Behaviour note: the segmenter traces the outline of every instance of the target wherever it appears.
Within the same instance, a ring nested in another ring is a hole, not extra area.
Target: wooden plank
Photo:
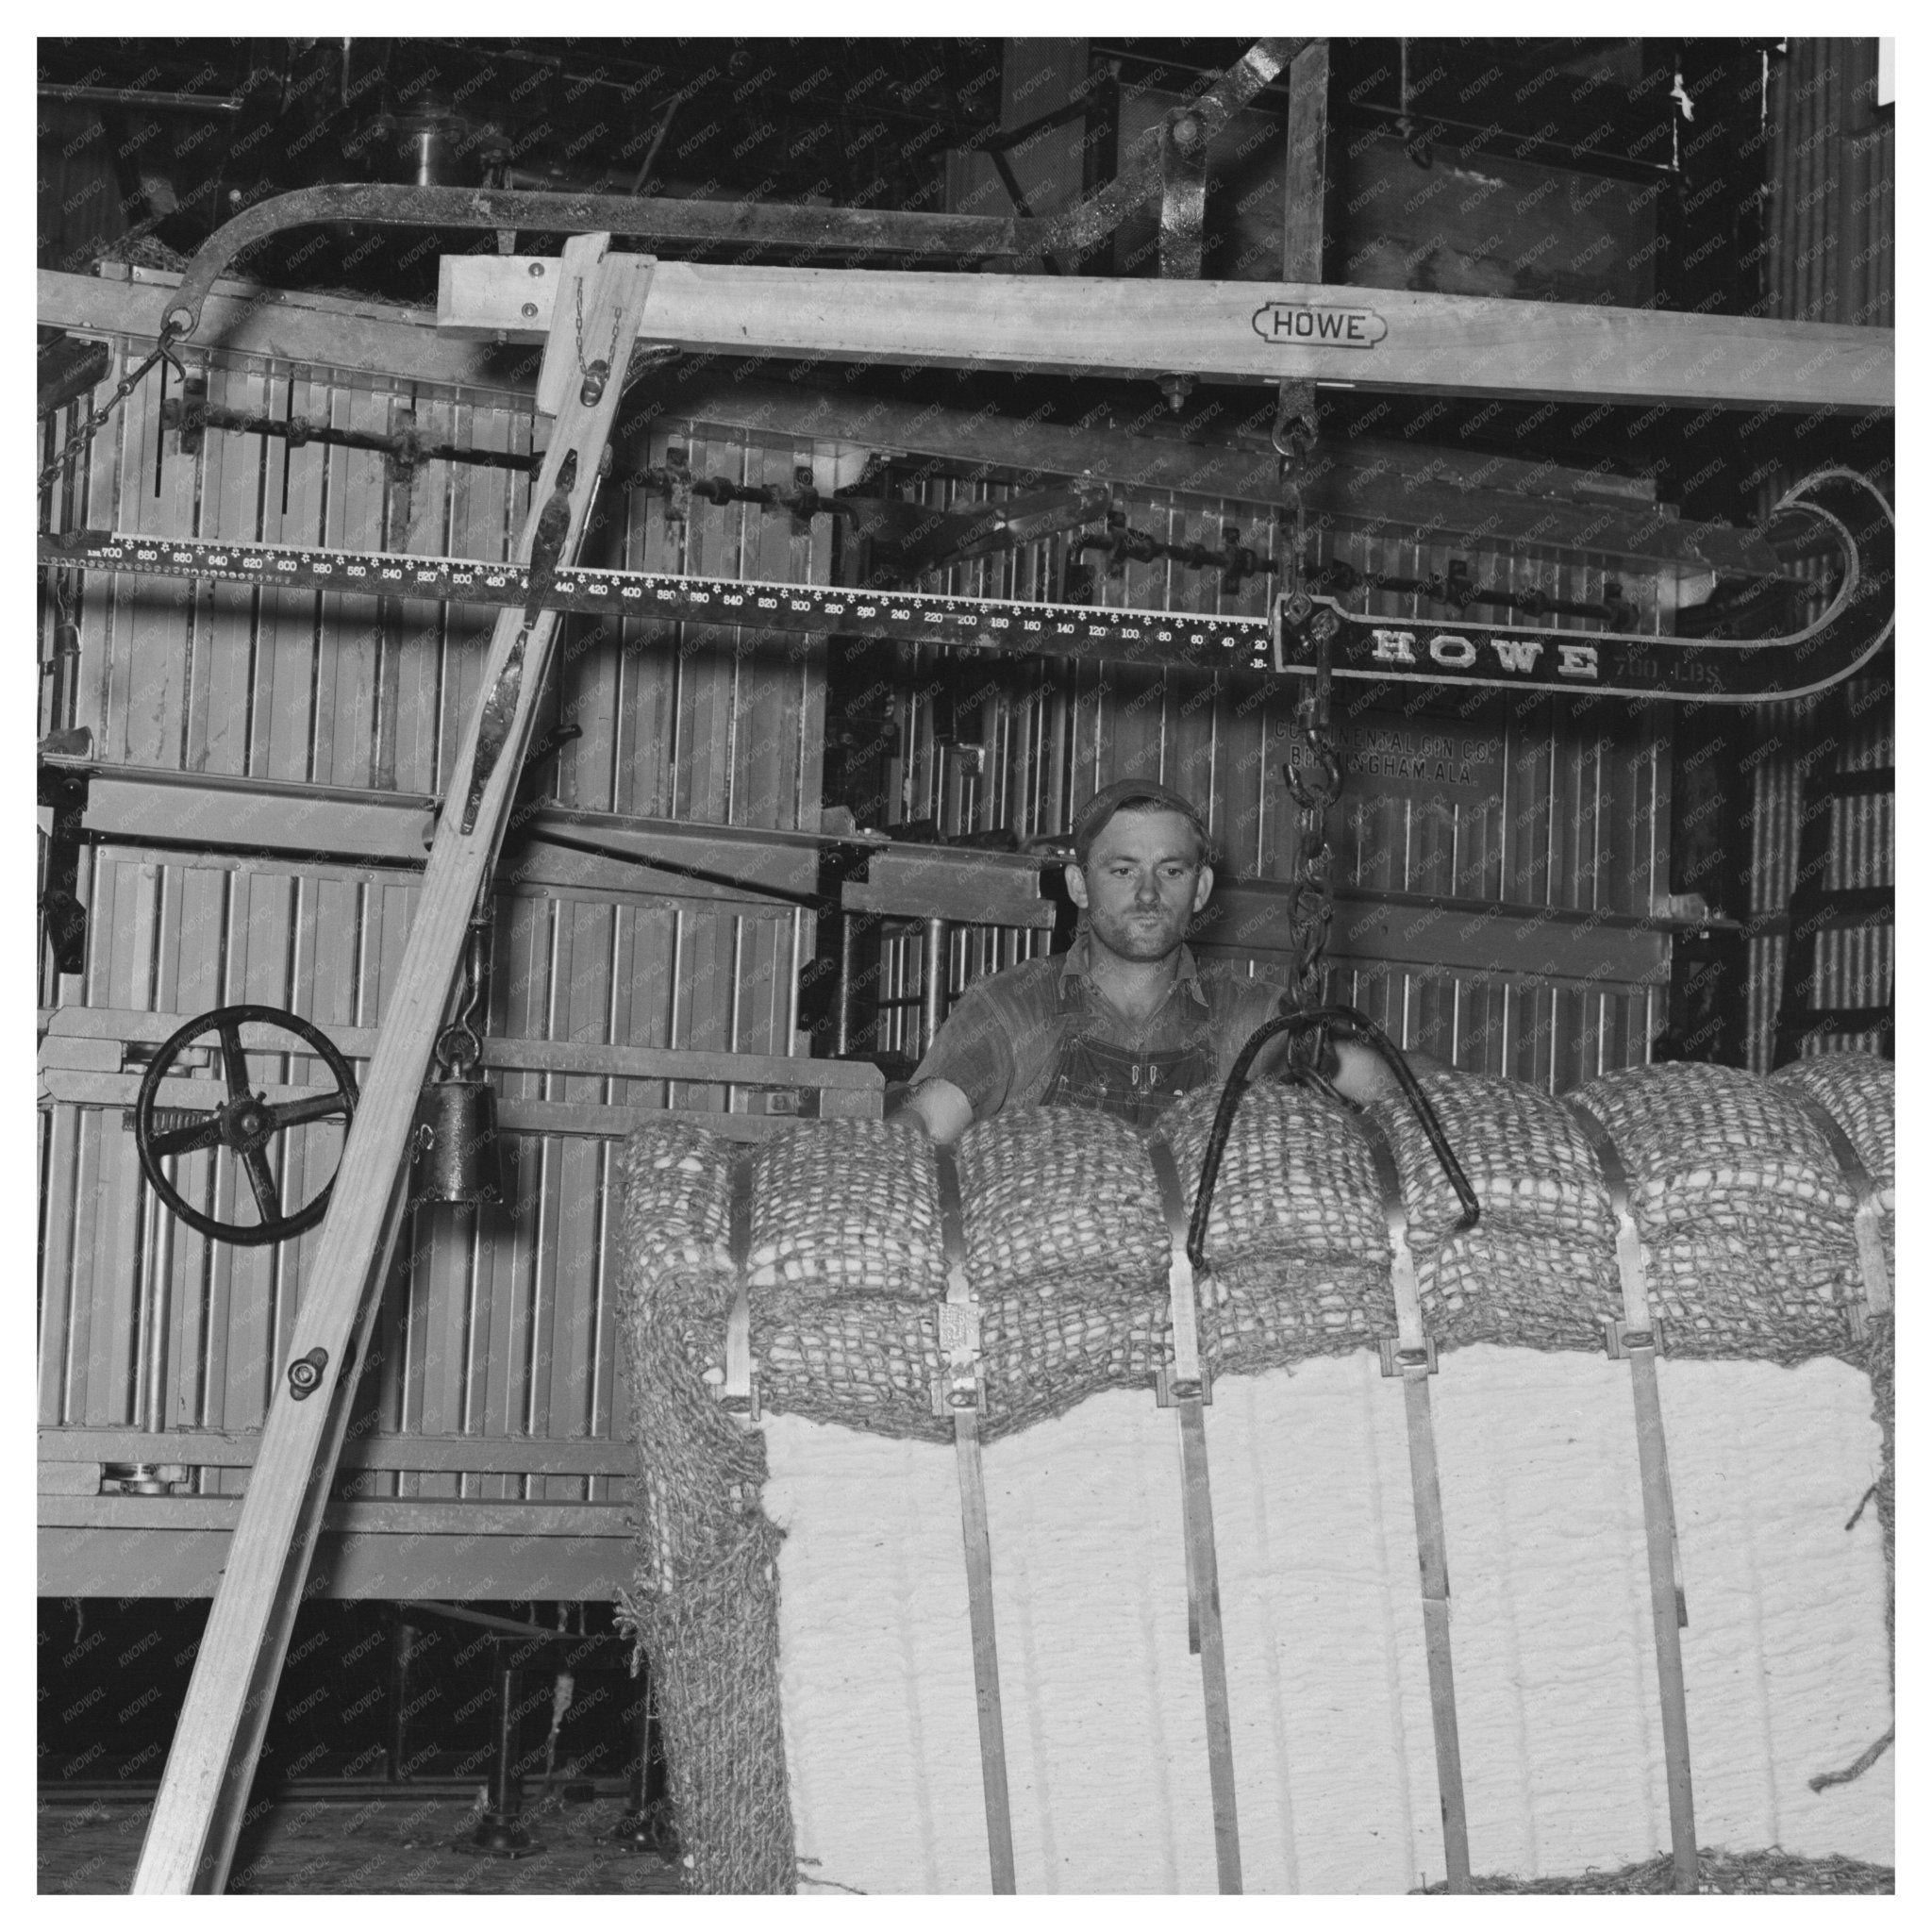
[[[625,618],[622,632],[623,700],[617,719],[612,809],[638,814],[667,815],[673,810],[672,781],[675,739],[678,634],[672,625]],[[682,567],[682,525],[672,523],[668,499],[641,490],[630,493],[625,535],[626,567],[651,572],[675,572]],[[652,429],[643,447],[649,464],[664,466],[671,447],[690,450],[689,426],[666,425]]]
[[[427,857],[424,835],[436,801],[432,793],[385,795],[348,788],[289,785],[261,780],[92,767],[84,827],[102,836],[129,835],[192,844],[201,862],[222,863],[209,851],[230,842],[251,853],[288,852],[322,866],[331,856],[422,865]],[[514,871],[516,880],[546,885],[609,879],[678,896],[741,901],[766,888],[784,893],[809,892],[816,887],[821,839],[783,827],[757,828],[608,815],[551,805],[524,821]],[[551,835],[605,845],[619,858],[602,861],[545,841]],[[723,884],[649,869],[653,858],[718,875]],[[971,858],[942,855],[934,863],[973,864]],[[858,841],[885,851],[883,839]]]
[[[696,1079],[747,1086],[772,1086],[871,1093],[880,1087],[882,1076],[871,1064],[796,1057],[492,1037],[486,1039],[483,1064],[490,1072],[583,1074],[600,1079]],[[42,1066],[48,1071],[64,1071],[72,1062],[61,1051],[63,1041],[107,1040],[135,1042],[164,1040],[190,1016],[119,1008],[76,1007],[52,1009],[42,1049]],[[364,1058],[374,1052],[379,1036],[374,1027],[329,1026],[330,1038],[350,1060]],[[118,1104],[122,1087],[107,1087],[101,1104]],[[260,1032],[252,1022],[242,1029],[244,1041],[252,1042]],[[649,960],[640,968],[655,975],[661,968],[661,959]],[[298,1067],[311,1058],[297,1048],[292,1057]],[[163,1083],[173,1095],[175,1081]]]
[[[340,1472],[435,1469],[467,1472],[549,1472],[628,1477],[637,1472],[636,1452],[627,1443],[608,1438],[539,1438],[512,1435],[369,1433],[346,1441],[339,1464]],[[145,1461],[252,1468],[260,1451],[261,1432],[175,1427],[164,1432],[120,1428],[44,1427],[38,1432],[38,1453],[41,1463]]]
[[[1307,379],[1415,392],[1796,408],[1890,408],[1894,400],[1891,330],[1293,282],[1182,281],[709,265],[663,261],[653,283],[653,338],[699,354],[824,358],[1000,372],[1153,376],[1176,370],[1218,381]],[[556,272],[533,282],[525,257],[443,256],[438,308],[439,330],[473,338],[505,332],[514,341],[540,341],[549,329]]]
[[[631,1581],[636,1563],[630,1536],[607,1532],[530,1536],[426,1535],[413,1529],[374,1535],[323,1531],[309,1568],[309,1591],[328,1599],[389,1601],[414,1597],[446,1601],[539,1599],[607,1603]],[[226,1530],[179,1531],[164,1527],[136,1531],[80,1528],[41,1529],[37,1534],[38,1582],[42,1594],[154,1600],[214,1595],[228,1557],[232,1533]]]
[[[590,1426],[594,1385],[595,1297],[602,1258],[601,1210],[604,1149],[581,1142],[556,1149],[559,1210],[553,1238],[557,1254],[555,1322],[552,1326],[546,1416],[550,1433],[576,1433]],[[609,908],[559,907],[559,941],[552,997],[553,1023],[574,1045],[608,1041],[613,969],[614,914]],[[608,1098],[608,1081],[600,1075],[576,1075],[553,1084],[562,1103],[601,1107]],[[541,1491],[552,1501],[582,1500],[582,1484],[553,1476]]]
[[[42,1426],[61,1422],[70,1411],[70,1332],[75,1310],[73,1270],[76,1224],[82,1201],[79,1185],[79,1146],[82,1115],[75,1108],[56,1105],[47,1109],[40,1140],[42,1216],[41,1302],[37,1354],[38,1416]]]
[[[319,640],[319,594],[310,589],[261,591],[253,702],[251,773],[269,778],[301,781],[313,778],[314,684]],[[327,445],[270,442],[261,512],[261,541],[304,546],[318,543],[322,534],[322,505],[333,452]],[[271,383],[270,414],[330,419],[334,391],[325,378],[291,370]]]
[[[204,585],[200,606],[202,637],[197,652],[197,690],[191,707],[187,767],[192,771],[241,774],[248,769],[250,747],[250,693],[257,620],[257,592],[249,586],[212,582]],[[259,508],[268,451],[266,441],[237,431],[207,430],[202,458],[202,534],[213,540],[259,541]],[[225,368],[209,365],[209,402],[255,416],[267,413],[267,378],[260,367]]]
[[[322,1519],[330,1529],[345,1532],[518,1538],[523,1537],[621,1534],[626,1505],[492,1503],[440,1500],[424,1502],[354,1498],[329,1502]],[[46,1495],[39,1499],[40,1526],[137,1530],[172,1526],[182,1531],[236,1527],[246,1505],[246,1498]]]
[[[523,631],[518,614],[506,611],[497,624],[487,674],[492,685],[518,653],[528,652],[512,716],[471,832],[455,809],[441,816],[402,971],[386,1002],[383,1041],[370,1066],[311,1282],[288,1343],[294,1356],[321,1346],[334,1365],[318,1398],[296,1402],[279,1385],[267,1417],[262,1446],[178,1725],[133,1885],[137,1892],[222,1890],[328,1486],[348,1418],[350,1383],[339,1368],[348,1351],[363,1351],[397,1224],[405,1148],[434,1038],[459,962],[465,926],[502,835],[556,627],[546,613]],[[576,449],[580,467],[564,555],[575,555],[620,393],[614,383],[594,410],[569,399],[556,425],[536,500],[548,498],[568,449]],[[648,279],[629,258],[606,261],[586,308],[588,325],[600,329],[616,317],[622,355],[628,356]],[[483,721],[479,706],[456,769],[468,773]],[[528,558],[535,518],[520,537],[519,558]]]
[[[737,663],[738,691],[733,709],[731,795],[731,822],[758,826],[791,826],[797,823],[797,741],[801,667],[785,657],[773,658],[747,648]],[[747,581],[810,582],[811,525],[786,515],[747,513],[743,526],[741,572]],[[795,488],[796,455],[791,446],[758,441],[746,450],[747,480],[785,493]],[[741,640],[748,647],[756,641],[747,632]],[[792,641],[803,651],[808,641],[800,637]]]
[[[348,604],[340,593],[326,592],[321,597],[313,781],[325,784],[360,787],[375,783],[375,715],[380,687],[381,606],[361,598]],[[385,459],[380,452],[347,448],[333,450],[322,541],[329,547],[381,551],[386,494]],[[395,401],[392,392],[360,386],[336,393],[336,407],[351,431],[381,435],[391,429]]]
[[[179,586],[142,597],[141,616],[129,639],[132,649],[125,744],[131,763],[175,766],[183,760],[192,662],[197,586]],[[193,529],[197,487],[197,462],[179,454],[176,438],[160,427],[161,388],[158,370],[128,399],[130,447],[137,424],[141,434],[141,475],[129,479],[140,506],[142,530],[175,534]]]
[[[674,1026],[675,985],[674,974],[679,940],[680,914],[665,907],[629,908],[625,916],[632,922],[635,935],[630,959],[628,1022],[624,1037],[632,1044],[660,1051],[668,1047]],[[621,1102],[646,1108],[662,1108],[671,1104],[669,1083],[634,1076],[616,1081],[612,1095]]]
[[[1318,284],[1324,280],[1324,210],[1327,182],[1328,99],[1330,68],[1328,42],[1317,39],[1293,58],[1289,75],[1288,136],[1281,273],[1286,279]]]
[[[624,1343],[620,1328],[620,1287],[625,1265],[621,1238],[622,1207],[617,1174],[618,1149],[608,1141],[598,1147],[595,1271],[591,1315],[590,1344],[593,1373],[587,1405],[586,1426],[591,1437],[621,1441],[625,1433],[625,1377],[622,1368]],[[617,1501],[617,1489],[609,1475],[594,1473],[585,1488],[585,1499],[592,1503]],[[635,1474],[635,1465],[624,1474]]]
[[[732,823],[732,752],[741,654],[746,647],[746,634],[739,628],[708,627],[694,642],[688,635],[680,647],[679,706],[677,721],[675,815],[683,818]],[[732,579],[743,576],[748,521],[755,527],[762,518],[741,503],[716,505],[698,497],[690,507],[686,544],[687,572]],[[692,443],[690,464],[695,475],[724,475],[735,483],[745,483],[746,448],[738,439],[708,436]]]
[[[272,288],[225,276],[214,285],[195,341],[224,351],[425,380],[529,390],[534,387],[529,352],[442,339],[434,328],[432,310]],[[125,329],[154,339],[178,274],[108,263],[98,275],[39,271],[36,304],[46,321],[65,315],[66,325],[85,334]]]

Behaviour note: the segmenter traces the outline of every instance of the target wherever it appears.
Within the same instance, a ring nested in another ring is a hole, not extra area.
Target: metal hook
[[[463,1020],[459,1019],[442,1030],[435,1041],[434,1054],[440,1076],[446,1079],[463,1079],[466,1069],[473,1070],[480,1064],[482,1049],[480,1036]]]

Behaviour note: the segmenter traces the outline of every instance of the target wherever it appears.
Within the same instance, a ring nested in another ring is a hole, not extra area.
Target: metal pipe
[[[38,97],[109,105],[143,106],[158,110],[202,111],[218,114],[241,112],[242,99],[228,96],[207,96],[193,93],[41,83],[36,86]]]
[[[974,259],[1042,257],[1063,250],[1082,252],[1108,235],[1159,190],[1160,133],[1157,127],[1138,142],[1114,182],[1061,214],[1039,220],[847,208],[391,185],[325,185],[267,198],[217,229],[195,254],[166,313],[164,326],[177,337],[192,334],[214,281],[242,249],[291,228],[338,222],[429,228],[478,228],[572,233],[603,232],[633,239],[764,246],[792,253],[878,254]],[[1192,106],[1205,143],[1307,43],[1299,40],[1260,40]]]
[[[858,945],[858,914],[841,909],[837,915],[840,920],[839,949],[839,973],[835,997],[836,1024],[835,1037],[835,1055],[842,1058],[850,1050]]]
[[[922,1050],[928,1052],[946,1016],[952,923],[943,917],[933,916],[924,922],[925,952],[921,1005],[924,1035]]]
[[[385,1769],[388,1782],[394,1784],[403,1781],[406,1757],[407,1714],[411,1657],[415,1627],[403,1613],[405,1606],[397,1606],[392,1615],[390,1669],[391,1708]]]

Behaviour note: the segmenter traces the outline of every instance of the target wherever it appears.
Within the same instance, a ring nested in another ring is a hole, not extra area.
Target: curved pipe
[[[1091,247],[1160,188],[1160,128],[1157,125],[1137,142],[1114,182],[1056,217],[1031,219],[586,194],[383,184],[319,186],[271,197],[222,225],[197,250],[164,317],[163,331],[178,340],[195,330],[211,286],[242,250],[288,229],[334,222],[412,227],[493,228],[568,233],[605,232],[632,239],[775,247],[792,251],[974,258],[1024,258]],[[1262,39],[1191,106],[1205,144],[1309,42]]]

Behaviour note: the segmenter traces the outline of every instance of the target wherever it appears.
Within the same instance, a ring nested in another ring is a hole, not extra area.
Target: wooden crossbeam
[[[555,613],[540,613],[525,634],[521,613],[505,610],[495,625],[479,703],[464,735],[405,953],[346,1143],[335,1191],[267,1413],[258,1454],[131,1887],[136,1893],[217,1892],[224,1889],[276,1684],[339,1457],[354,1386],[401,1216],[407,1141],[432,1049],[460,962],[464,934],[507,823],[555,634]],[[617,410],[622,380],[608,381],[594,404],[580,400],[575,305],[565,308],[545,361],[559,358],[569,374],[516,557],[529,559],[539,519],[571,450],[578,460],[563,557],[575,557]],[[608,237],[591,236],[571,242],[565,263],[585,275],[582,339],[628,360],[652,277],[641,258],[607,255]],[[491,699],[520,647],[525,654],[517,699],[470,833],[460,829],[465,794]],[[326,1351],[320,1389],[298,1401],[281,1374],[287,1362]]]
[[[708,265],[659,261],[653,285],[651,339],[698,352],[1119,377],[1181,373],[1225,381],[1308,379],[1379,390],[1621,403],[1843,409],[1891,408],[1894,394],[1891,330],[1304,283],[1141,280]],[[535,341],[547,332],[560,277],[553,261],[525,257],[444,256],[441,262],[437,322],[455,336]]]

